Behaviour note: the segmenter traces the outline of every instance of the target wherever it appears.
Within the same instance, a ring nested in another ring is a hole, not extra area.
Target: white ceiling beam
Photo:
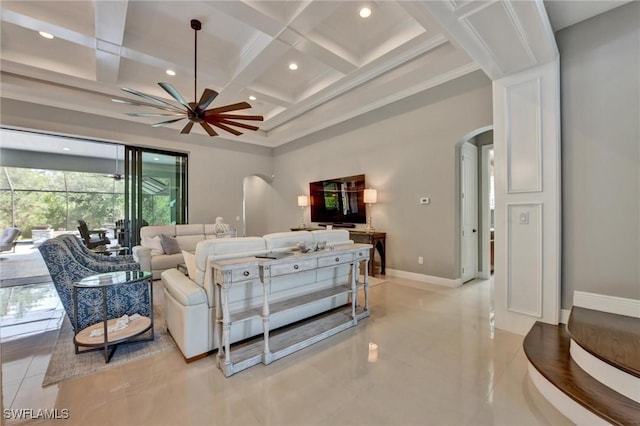
[[[95,13],[96,55],[96,80],[111,83],[117,83],[120,66],[121,53],[124,37],[128,4],[128,0],[114,1],[96,0],[94,4]]]
[[[448,42],[447,38],[440,34],[430,38],[423,32],[422,34],[408,41],[394,50],[374,60],[319,92],[307,98],[270,120],[269,127],[265,130],[270,130],[299,116],[310,110],[359,86],[374,78],[408,62]]]

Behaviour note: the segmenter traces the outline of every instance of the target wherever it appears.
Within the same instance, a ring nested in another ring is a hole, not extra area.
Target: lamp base
[[[375,230],[375,229],[372,225],[372,217],[370,216],[369,215],[365,229],[365,232],[374,232]]]

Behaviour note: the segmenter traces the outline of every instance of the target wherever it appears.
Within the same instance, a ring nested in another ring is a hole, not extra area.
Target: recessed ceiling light
[[[250,97],[249,95],[249,99],[253,101],[255,101],[257,98],[255,96],[251,95]]]
[[[360,17],[365,18],[369,17],[371,14],[372,13],[371,9],[367,7],[362,7],[364,8],[361,8],[359,13]]]
[[[298,65],[295,63],[290,63],[289,65],[289,69],[292,70],[296,70],[298,69]]]
[[[166,73],[170,76],[175,76],[176,74],[176,72],[174,70],[168,69],[167,68]]]
[[[67,147],[63,147],[62,150],[65,151],[70,151],[71,149]]]
[[[51,34],[43,31],[39,31],[39,34],[43,37],[47,39],[52,39],[55,37]]]

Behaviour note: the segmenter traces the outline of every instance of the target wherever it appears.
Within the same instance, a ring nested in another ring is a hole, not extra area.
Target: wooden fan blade
[[[166,121],[158,123],[152,124],[152,127],[162,127],[172,123],[180,121],[186,118],[187,117],[182,117],[180,118]]]
[[[116,99],[112,99],[113,102],[125,104],[134,106],[138,106],[149,107],[172,112],[184,114],[185,112],[177,107],[173,106],[171,107],[167,107],[159,105],[146,103],[142,102],[138,102],[120,99]]]
[[[243,120],[258,121],[262,121],[264,120],[263,116],[255,115],[249,115],[227,114],[215,114],[217,115],[221,118],[228,119]]]
[[[220,128],[224,130],[237,136],[241,135],[242,133],[223,124],[218,121],[209,122],[206,118],[205,121],[210,123],[212,125]]]
[[[186,114],[183,112],[181,113],[166,113],[168,114],[162,113],[126,113],[126,115],[137,117],[161,117],[165,116],[167,117],[172,116],[176,117],[179,116],[183,116]]]
[[[241,103],[232,104],[208,110],[204,113],[205,117],[210,115],[223,113],[223,112],[240,110],[243,109],[251,108],[251,105],[246,102],[239,102]]]
[[[195,113],[195,112],[190,105],[186,100],[171,84],[167,83],[157,83],[175,99],[181,104],[187,108],[191,112]]]
[[[199,123],[201,124],[201,125],[209,135],[209,136],[213,137],[218,135],[216,131],[215,131],[210,125],[203,121]]]
[[[166,105],[175,109],[179,111],[179,109],[174,105],[160,98],[140,92],[129,88],[122,88],[122,90],[126,92],[143,98],[149,100],[158,104]]]
[[[203,93],[200,99],[200,100],[195,108],[197,111],[201,111],[205,110],[214,99],[218,96],[218,92],[215,91],[210,89],[206,88]]]
[[[189,134],[192,128],[194,123],[190,121],[184,126],[180,133],[183,134]]]
[[[249,130],[256,131],[259,129],[257,126],[254,126],[229,120],[223,119],[221,119],[216,121],[216,123],[222,123],[238,127],[244,128]]]

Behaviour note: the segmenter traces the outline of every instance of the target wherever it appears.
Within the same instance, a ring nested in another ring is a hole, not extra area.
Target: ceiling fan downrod
[[[194,103],[197,98],[197,34],[199,30],[201,30],[202,25],[200,21],[196,19],[191,19],[191,27],[194,31]]]

